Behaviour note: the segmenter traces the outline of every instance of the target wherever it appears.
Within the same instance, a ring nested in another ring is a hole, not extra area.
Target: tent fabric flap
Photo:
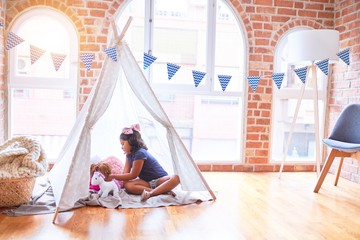
[[[130,126],[135,123],[140,123],[142,136],[150,151],[154,155],[169,174],[179,174],[182,190],[189,191],[207,191],[212,192],[200,172],[155,95],[129,48],[125,42],[120,42],[117,46],[118,61],[106,58],[96,85],[94,86],[73,127],[53,169],[49,172],[49,179],[53,190],[57,208],[62,212],[73,208],[78,200],[88,196],[89,192],[90,165],[91,161],[98,161],[109,156],[117,156],[121,161],[125,161],[125,156],[121,149],[119,138],[122,128]]]

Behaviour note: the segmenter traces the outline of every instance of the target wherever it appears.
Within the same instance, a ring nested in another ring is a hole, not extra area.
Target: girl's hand
[[[109,176],[105,178],[105,181],[110,181],[114,179],[114,177],[111,173]]]

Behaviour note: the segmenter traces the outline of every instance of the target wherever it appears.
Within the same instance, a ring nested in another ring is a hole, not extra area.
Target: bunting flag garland
[[[168,79],[170,80],[175,74],[179,69],[181,67],[177,65],[172,63],[167,63]]]
[[[144,54],[144,64],[143,68],[146,69],[154,62],[157,58],[149,54],[145,53]]]
[[[194,70],[192,72],[195,85],[195,87],[197,87],[206,74],[206,73]]]
[[[117,62],[117,52],[115,47],[110,47],[104,50],[104,51],[113,61]]]
[[[31,61],[31,65],[35,63],[45,52],[45,50],[44,50],[32,45],[30,45],[30,53]]]
[[[273,73],[272,76],[272,78],[279,90],[281,87],[281,86],[285,73]]]
[[[50,52],[52,60],[56,71],[58,71],[58,70],[61,66],[63,62],[66,57],[66,55],[65,54],[51,53]]]
[[[226,88],[231,79],[232,76],[228,75],[218,75],[218,78],[223,91],[225,91]]]
[[[248,76],[247,78],[250,85],[254,93],[255,92],[256,92],[257,87],[260,80],[260,76]]]
[[[305,67],[299,68],[294,70],[297,75],[304,84],[305,84],[307,73],[307,66]]]
[[[13,32],[9,32],[7,39],[6,48],[6,50],[9,50],[14,47],[23,42],[24,40],[18,36],[14,33]]]
[[[10,50],[26,40],[24,40],[13,32],[9,32],[6,41],[6,50]],[[30,50],[31,66],[40,58],[47,51],[30,44]],[[67,55],[56,53],[50,53],[56,72],[60,68]],[[94,53],[80,55],[81,60],[84,64],[87,70],[90,71],[92,63],[95,57]],[[328,58],[315,63],[318,68],[328,77],[329,72],[329,58]],[[179,65],[171,63],[167,63],[167,72],[169,81],[174,76],[181,67]],[[350,48],[341,51],[336,54],[345,64],[350,65]],[[272,73],[271,77],[278,89],[280,89],[285,75],[285,73]],[[305,84],[308,70],[308,66],[295,69],[293,69],[302,82]],[[193,79],[196,88],[200,83],[207,73],[199,71],[192,70]],[[218,78],[223,91],[227,88],[232,76],[230,75],[218,75]],[[260,76],[248,76],[247,79],[253,91],[255,93],[260,80]],[[151,64],[157,60],[157,57],[153,56],[150,54],[144,53],[144,64],[143,68],[147,69]],[[116,47],[107,47],[104,51],[113,61],[117,62],[117,51]],[[0,21],[0,27],[4,27],[4,23]]]
[[[350,48],[346,49],[338,53],[337,54],[338,57],[344,62],[348,65],[350,65],[350,58],[349,60],[350,49],[348,49]]]
[[[329,58],[325,59],[316,63],[315,63],[326,76],[328,76],[328,70]]]
[[[80,56],[81,61],[83,62],[87,70],[88,71],[92,70],[91,69],[92,62],[95,56],[93,53],[89,53],[91,54],[84,54]]]

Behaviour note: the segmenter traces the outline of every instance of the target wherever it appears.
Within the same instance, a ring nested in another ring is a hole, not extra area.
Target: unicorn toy
[[[108,196],[110,192],[112,192],[114,196],[119,193],[120,186],[118,182],[116,180],[108,181],[110,182],[105,181],[105,176],[101,173],[97,171],[95,171],[92,177],[91,182],[92,185],[99,185],[100,189],[99,193],[100,197],[106,197]]]

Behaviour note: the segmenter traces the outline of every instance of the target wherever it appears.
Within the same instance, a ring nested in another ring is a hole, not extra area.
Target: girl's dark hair
[[[124,141],[128,141],[128,142],[131,147],[131,152],[132,154],[139,150],[141,148],[148,150],[148,149],[144,141],[141,137],[141,133],[133,129],[133,133],[132,134],[128,134],[122,133],[121,132],[120,139]]]

